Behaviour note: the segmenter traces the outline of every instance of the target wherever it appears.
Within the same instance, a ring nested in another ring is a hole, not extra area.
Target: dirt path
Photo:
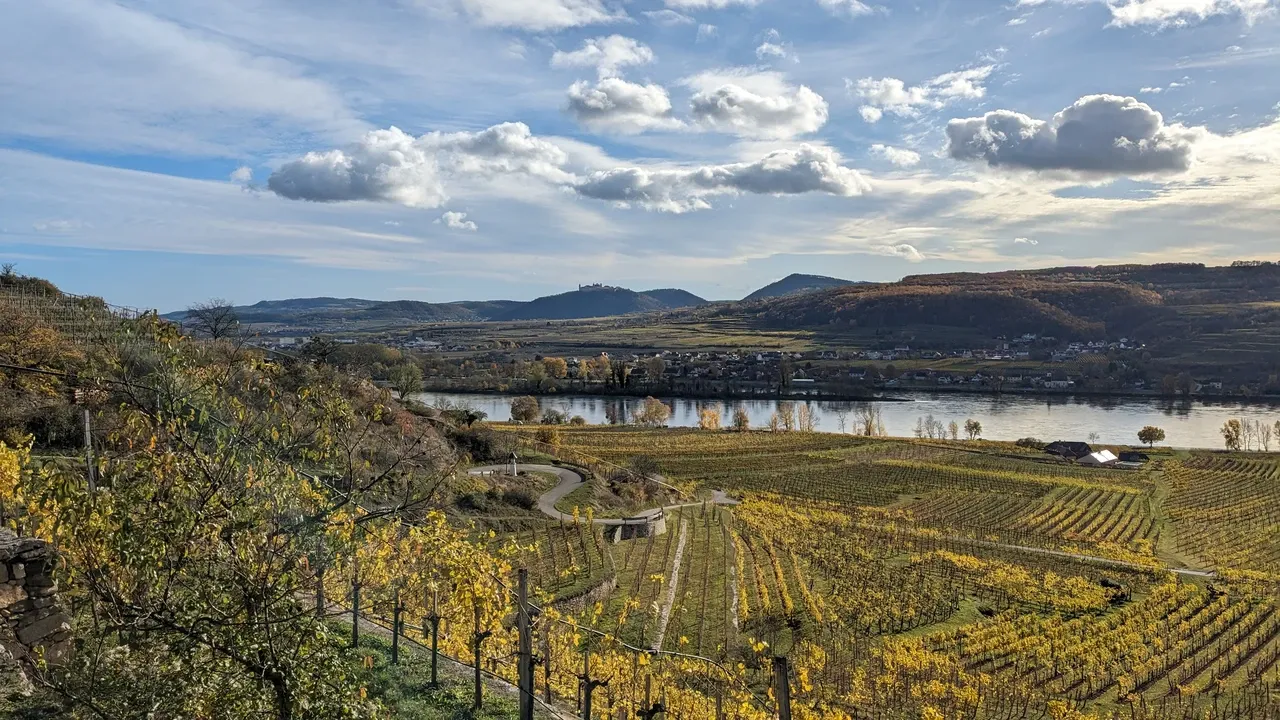
[[[652,649],[661,651],[672,609],[675,603],[682,564],[688,537],[688,519],[681,519],[680,532],[670,575],[666,589],[666,596],[660,611],[658,628]]]

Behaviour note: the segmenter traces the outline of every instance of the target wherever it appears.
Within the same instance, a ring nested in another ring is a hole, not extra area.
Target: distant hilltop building
[[[580,284],[578,287],[578,291],[603,290],[613,290],[620,289],[600,283],[594,283],[592,284],[584,285]]]

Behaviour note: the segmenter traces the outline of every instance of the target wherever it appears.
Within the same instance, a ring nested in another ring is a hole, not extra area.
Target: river
[[[877,402],[890,436],[913,436],[918,419],[930,415],[945,424],[954,420],[962,426],[970,417],[982,423],[984,439],[1005,440],[1033,437],[1043,440],[1086,440],[1095,432],[1099,443],[1137,445],[1136,433],[1145,425],[1155,425],[1167,431],[1165,445],[1187,448],[1223,448],[1220,427],[1231,418],[1262,420],[1270,425],[1280,420],[1280,405],[1236,402],[1211,402],[1123,397],[992,395],[951,393],[905,393],[906,402]],[[696,427],[700,410],[708,406],[720,410],[723,423],[727,425],[735,407],[745,407],[754,427],[765,427],[778,404],[778,400],[719,400],[662,398],[672,409],[669,427]],[[558,409],[570,416],[580,415],[591,424],[607,424],[606,408],[615,407],[619,417],[630,417],[643,398],[607,396],[540,396],[542,409]],[[415,397],[428,405],[468,406],[486,413],[490,421],[509,421],[512,395],[448,393],[424,393]],[[818,419],[818,431],[840,432],[840,412],[848,413],[847,427],[853,426],[853,410],[862,403],[839,401],[807,401]],[[1279,438],[1272,443],[1273,449],[1280,449]]]

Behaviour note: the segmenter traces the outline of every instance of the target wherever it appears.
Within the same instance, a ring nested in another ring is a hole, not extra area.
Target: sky
[[[922,273],[1132,262],[1280,260],[1280,0],[364,0],[0,0],[0,260],[76,293],[101,295],[116,304],[170,311],[216,296],[238,303],[316,295],[415,300],[528,299],[598,282],[635,288],[680,287],[711,299],[733,299],[795,271],[879,282]]]

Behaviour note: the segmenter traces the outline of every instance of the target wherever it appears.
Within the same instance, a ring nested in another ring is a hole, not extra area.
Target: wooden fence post
[[[518,571],[517,604],[518,656],[519,720],[533,720],[535,692],[534,681],[534,668],[532,646],[532,631],[528,600],[528,570],[522,567]]]

